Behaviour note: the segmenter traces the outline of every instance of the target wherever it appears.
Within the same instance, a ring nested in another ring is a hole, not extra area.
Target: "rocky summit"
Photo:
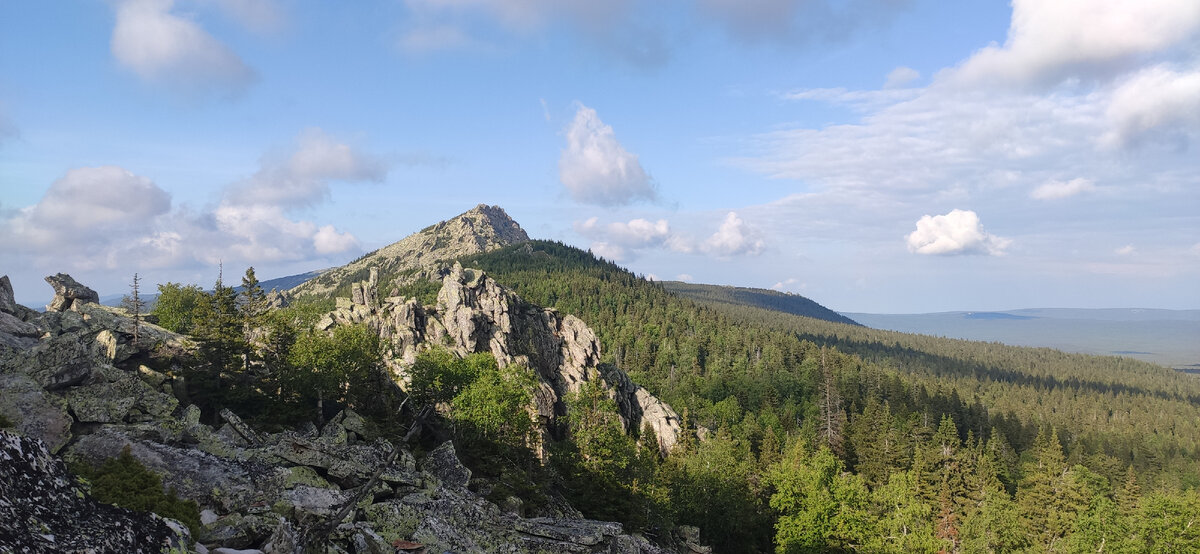
[[[529,236],[501,207],[481,204],[453,218],[430,226],[397,242],[374,251],[344,266],[332,269],[290,290],[290,296],[314,295],[320,297],[330,297],[342,285],[364,279],[372,268],[378,271],[380,277],[386,280],[412,278],[429,278],[434,270],[449,260],[529,241]]]

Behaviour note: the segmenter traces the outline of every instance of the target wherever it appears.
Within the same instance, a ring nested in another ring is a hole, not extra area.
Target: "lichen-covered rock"
[[[457,455],[452,442],[446,441],[433,450],[426,459],[424,465],[424,469],[439,479],[443,487],[454,489],[465,489],[469,483],[471,476],[471,470],[463,466]]]
[[[26,436],[42,440],[51,452],[58,452],[71,437],[71,428],[73,421],[66,408],[66,403],[59,397],[47,392],[35,381],[27,375],[19,373],[0,374],[0,414],[13,423],[16,430]]]
[[[116,423],[169,418],[179,403],[174,397],[162,393],[146,383],[133,373],[114,370],[107,373],[115,374],[116,378],[110,382],[102,382],[90,386],[74,387],[66,391],[67,404],[77,420],[84,423]]]
[[[72,308],[75,304],[98,303],[100,298],[95,291],[79,283],[69,275],[64,273],[59,273],[52,276],[48,276],[44,279],[54,288],[55,296],[47,307],[47,311],[61,312]]]
[[[85,552],[159,553],[171,548],[188,549],[190,540],[178,524],[172,525],[156,515],[139,513],[95,502],[71,480],[63,462],[52,456],[41,441],[0,430],[0,552],[34,552],[38,553]]]
[[[201,507],[214,509],[219,513],[228,513],[261,501],[273,501],[281,496],[288,472],[283,468],[252,460],[245,461],[218,456],[195,449],[172,446],[136,437],[118,428],[109,426],[80,438],[67,449],[67,458],[94,464],[118,455],[125,446],[129,446],[134,457],[148,468],[162,475],[165,487],[173,487],[182,498],[198,501]]]
[[[27,349],[37,344],[42,332],[37,326],[22,320],[16,316],[6,312],[0,311],[0,346],[6,346],[21,349]]]

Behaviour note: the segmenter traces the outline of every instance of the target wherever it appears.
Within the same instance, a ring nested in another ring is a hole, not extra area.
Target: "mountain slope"
[[[663,281],[662,287],[672,293],[702,303],[711,303],[741,305],[761,308],[838,323],[858,325],[856,321],[827,308],[816,302],[803,296],[765,289],[689,283],[674,281]]]
[[[381,286],[386,294],[392,284],[408,280],[432,277],[443,261],[528,241],[528,235],[501,207],[481,204],[457,216],[427,227],[399,241],[369,253],[344,266],[330,269],[318,276],[291,289],[288,294],[293,297],[309,296],[323,299],[345,294],[350,284],[367,279],[371,268],[378,269]]]

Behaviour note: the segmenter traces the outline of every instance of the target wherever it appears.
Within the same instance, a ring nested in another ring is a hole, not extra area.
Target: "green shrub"
[[[194,537],[201,528],[197,502],[179,499],[173,487],[169,492],[164,492],[161,477],[141,464],[130,452],[130,447],[126,446],[118,457],[107,460],[96,469],[82,463],[72,466],[75,474],[87,480],[90,485],[92,497],[97,501],[140,512],[152,512],[160,516],[177,520],[188,526]]]

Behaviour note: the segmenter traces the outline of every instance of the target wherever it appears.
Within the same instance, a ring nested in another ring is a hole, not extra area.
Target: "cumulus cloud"
[[[992,45],[982,49],[944,76],[954,81],[970,84],[1002,84],[1044,86],[1053,85],[1068,79],[1109,79],[1131,68],[1149,56],[1161,53],[1197,36],[1200,31],[1200,4],[1192,0],[1163,0],[1136,2],[1121,0],[1013,0],[1013,13],[1007,39],[1003,45]]]
[[[162,84],[177,91],[190,94],[206,93],[239,94],[256,78],[254,72],[230,49],[192,20],[172,12],[174,0],[123,0],[116,6],[116,21],[110,45],[111,52],[119,63],[147,81]]]
[[[694,281],[694,277],[692,275],[685,273],[680,274],[676,275],[676,280],[686,282],[690,282]]]
[[[634,258],[637,251],[650,248],[664,248],[679,252],[690,252],[694,249],[690,239],[672,232],[668,220],[662,219],[654,221],[639,218],[624,222],[613,222],[603,225],[599,223],[598,218],[594,217],[574,224],[575,231],[581,235],[595,240],[590,247],[597,254],[616,261],[626,261]]]
[[[312,222],[294,220],[287,214],[290,210],[312,206],[329,199],[331,183],[336,181],[359,182],[381,181],[386,175],[387,167],[383,162],[333,138],[319,128],[309,128],[299,135],[294,149],[287,153],[264,157],[259,170],[251,178],[228,189],[213,214],[213,221],[221,233],[237,239],[233,246],[238,256],[245,259],[274,261],[340,253],[358,248],[358,240],[351,234],[338,231],[330,225],[320,226]]]
[[[884,87],[886,89],[892,89],[904,87],[921,78],[920,72],[912,68],[904,66],[901,66],[896,68],[887,75]]]
[[[657,196],[653,181],[642,167],[637,155],[628,151],[617,141],[613,129],[600,120],[595,110],[581,104],[574,118],[565,130],[567,145],[562,152],[559,161],[559,178],[574,200],[583,203],[604,206],[626,205],[641,200],[654,200]]]
[[[1031,198],[1042,200],[1052,200],[1065,198],[1078,195],[1083,193],[1095,191],[1096,187],[1091,179],[1077,178],[1069,181],[1049,181],[1039,186],[1030,193]]]
[[[75,168],[54,182],[36,205],[21,210],[6,223],[15,239],[8,241],[11,247],[33,251],[41,250],[48,255],[77,255],[110,243],[125,241],[145,233],[154,227],[156,218],[169,212],[171,205],[170,195],[147,178],[115,166]]]
[[[1200,71],[1175,71],[1165,64],[1158,64],[1135,73],[1118,86],[1107,109],[1107,115],[1113,127],[1103,136],[1103,143],[1110,146],[1125,146],[1138,144],[1154,137],[1156,133],[1193,132],[1200,128]]]
[[[985,232],[979,217],[974,211],[955,209],[947,214],[934,216],[926,215],[916,222],[916,230],[909,234],[906,239],[909,251],[917,254],[934,255],[982,254],[997,256],[1003,254],[1005,249],[1011,244],[1011,240],[995,236]]]
[[[702,250],[708,253],[724,257],[760,254],[765,248],[765,243],[758,231],[745,223],[735,212],[729,212],[716,232],[707,239],[702,245]]]
[[[218,204],[199,211],[185,206],[172,207],[171,196],[150,179],[116,166],[76,168],[52,184],[39,203],[0,218],[0,230],[15,239],[0,242],[0,251],[30,257],[35,263],[61,270],[65,264],[75,268],[182,267],[215,263],[221,260],[254,263],[312,260],[357,250],[360,242],[350,233],[296,217],[292,211],[325,201],[331,181],[366,181],[382,179],[386,171],[384,165],[315,129],[303,132],[293,150],[283,155],[266,157],[260,170],[246,181],[227,188]]]
[[[283,155],[277,154],[263,158],[259,171],[248,180],[233,187],[226,197],[226,203],[237,205],[269,205],[291,208],[310,206],[328,198],[332,181],[380,181],[386,176],[386,166],[381,160],[357,151],[349,145],[335,140],[319,128],[309,128],[299,135],[294,150]]]

